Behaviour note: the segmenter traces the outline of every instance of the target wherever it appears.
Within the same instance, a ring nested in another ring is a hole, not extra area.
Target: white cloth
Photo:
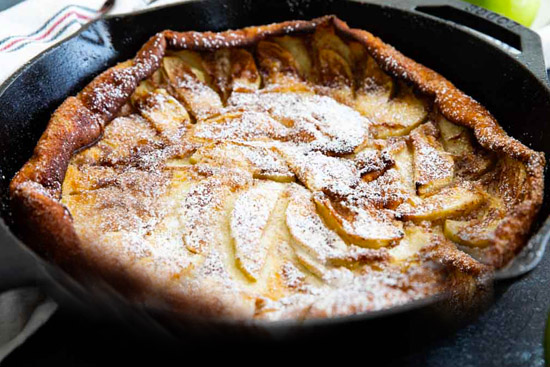
[[[41,52],[68,37],[97,16],[97,10],[101,8],[105,0],[26,0],[19,4],[0,12],[0,84],[25,63]],[[0,363],[10,353],[21,344],[48,320],[55,311],[57,306],[54,301],[47,297],[37,288],[30,287],[11,290],[0,294]],[[152,0],[116,0],[114,8],[107,14],[120,14],[176,2],[175,0],[161,0],[155,1],[151,4]]]
[[[38,289],[31,287],[12,290],[0,294],[0,362],[10,353],[21,344],[50,318],[57,308],[56,302],[45,296]]]
[[[41,52],[69,36],[81,28],[85,24],[96,17],[96,11],[101,8],[105,0],[27,0],[0,13],[0,83],[8,77],[26,62]],[[158,0],[151,3],[151,0],[117,0],[109,14],[122,14],[142,9],[146,7],[154,7],[178,2],[174,0]]]

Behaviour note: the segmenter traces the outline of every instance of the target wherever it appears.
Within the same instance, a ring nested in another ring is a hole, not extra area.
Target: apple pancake
[[[446,296],[467,300],[487,286],[493,270],[505,266],[524,245],[542,198],[544,157],[507,135],[490,113],[438,74],[410,60],[366,31],[353,29],[331,15],[310,21],[295,21],[217,33],[163,31],[151,39],[134,58],[105,71],[76,96],[68,98],[53,115],[29,162],[19,172],[11,183],[12,202],[17,219],[35,249],[80,278],[93,273],[104,278],[133,301],[174,311],[180,314],[220,318],[282,320],[340,316],[384,309],[429,297]]]

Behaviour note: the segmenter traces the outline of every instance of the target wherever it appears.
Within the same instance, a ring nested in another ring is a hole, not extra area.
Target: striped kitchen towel
[[[26,62],[44,50],[59,42],[77,31],[84,25],[98,16],[98,11],[106,0],[26,0],[0,13],[0,84]],[[158,6],[178,2],[174,0],[117,0],[108,14],[118,14],[130,12],[149,7]]]

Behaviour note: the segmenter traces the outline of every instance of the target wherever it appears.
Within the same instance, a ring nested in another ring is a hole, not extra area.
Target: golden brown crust
[[[68,98],[53,115],[31,158],[16,175],[10,185],[11,198],[17,222],[27,230],[22,232],[37,251],[51,258],[65,268],[72,270],[83,259],[79,254],[81,246],[69,213],[60,201],[61,187],[70,158],[77,151],[93,143],[101,136],[103,128],[127,102],[140,81],[152,75],[159,67],[160,61],[168,49],[177,50],[183,49],[201,51],[225,48],[250,46],[270,36],[298,33],[311,32],[320,24],[331,23],[343,37],[356,41],[363,45],[383,70],[414,85],[423,93],[434,98],[434,103],[444,117],[452,122],[471,128],[481,146],[491,151],[514,158],[524,163],[527,169],[527,179],[520,194],[522,201],[504,220],[497,230],[496,245],[481,254],[486,263],[499,267],[507,263],[523,246],[531,224],[542,202],[544,155],[531,150],[506,134],[487,110],[453,86],[450,82],[435,72],[409,59],[368,32],[350,28],[342,21],[331,15],[310,21],[293,21],[218,33],[179,32],[165,31],[156,35],[149,40],[132,60],[119,64],[98,76],[78,96]],[[452,264],[466,273],[479,273],[483,270],[473,265],[464,257]],[[449,251],[442,245],[440,251]],[[108,266],[104,266],[104,272],[109,272]]]

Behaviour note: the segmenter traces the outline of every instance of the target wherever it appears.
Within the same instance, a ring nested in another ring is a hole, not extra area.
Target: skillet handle
[[[38,263],[30,251],[23,248],[15,237],[8,229],[4,222],[0,222],[0,292],[14,288],[30,286],[36,285],[38,281]]]
[[[550,218],[547,218],[542,226],[535,235],[533,235],[527,244],[517,256],[506,266],[496,272],[495,277],[498,280],[512,279],[525,274],[534,269],[542,260],[547,246],[550,239]]]
[[[517,59],[527,69],[541,80],[547,80],[546,68],[544,62],[541,41],[539,35],[535,32],[506,17],[469,3],[453,0],[410,0],[406,2],[407,10],[411,11],[463,26],[475,31],[473,35],[498,45],[501,49]]]

